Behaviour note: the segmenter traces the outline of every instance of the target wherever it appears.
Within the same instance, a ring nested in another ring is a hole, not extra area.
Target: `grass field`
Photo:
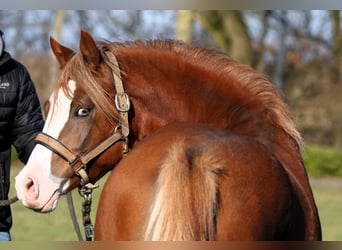
[[[323,240],[332,241],[342,241],[342,178],[337,179],[335,178],[319,178],[318,181],[312,181],[313,191],[317,205],[320,216],[323,234]]]
[[[68,211],[66,197],[62,196],[56,210],[51,213],[45,214],[40,214],[32,211],[24,207],[18,202],[12,205],[13,219],[14,223],[11,231],[12,235],[13,241],[77,241],[77,237]],[[321,219],[323,234],[323,240],[334,241],[342,241],[342,201],[341,197],[342,191],[341,179],[328,179],[326,178],[313,181],[313,190],[317,204]],[[97,203],[105,178],[99,182],[100,187],[93,192],[92,220],[94,224],[95,218]],[[80,224],[81,214],[81,205],[82,199],[75,190],[73,196]],[[12,168],[12,181],[20,168]],[[14,195],[14,180],[11,186],[10,198]],[[81,229],[83,234],[83,228],[81,224]]]

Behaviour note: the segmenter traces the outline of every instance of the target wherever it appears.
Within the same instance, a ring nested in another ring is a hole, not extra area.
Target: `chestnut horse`
[[[147,137],[155,130],[173,122],[195,122],[208,124],[226,131],[247,144],[236,160],[252,155],[257,159],[249,161],[251,165],[259,161],[256,156],[263,151],[282,166],[291,184],[291,188],[299,201],[299,208],[303,216],[302,231],[296,238],[306,240],[321,240],[320,221],[307,175],[301,156],[302,141],[287,107],[276,87],[261,74],[246,66],[240,64],[223,54],[209,49],[190,46],[180,42],[158,40],[143,42],[113,43],[101,41],[97,42],[85,31],[81,31],[80,50],[76,52],[60,44],[51,37],[50,44],[62,70],[54,91],[49,100],[47,119],[43,131],[37,138],[37,143],[27,164],[16,178],[16,188],[18,197],[24,205],[40,212],[49,212],[56,208],[59,196],[87,182],[94,183],[117,164],[123,158],[123,151],[127,152],[134,147],[136,143]],[[233,191],[240,193],[242,186]],[[220,198],[225,194],[220,190]],[[265,218],[274,215],[264,214]],[[255,144],[261,146],[257,151]]]

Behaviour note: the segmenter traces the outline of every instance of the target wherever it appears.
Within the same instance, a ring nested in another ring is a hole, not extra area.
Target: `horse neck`
[[[133,104],[134,110],[134,117],[132,121],[133,132],[136,140],[140,140],[156,129],[166,124],[177,121],[192,121],[205,123],[228,129],[234,132],[252,135],[258,137],[267,137],[267,134],[259,131],[260,126],[262,127],[269,126],[264,116],[262,103],[257,98],[247,91],[235,80],[211,70],[206,69],[203,65],[192,64],[181,60],[175,56],[164,55],[163,57],[159,57],[146,55],[142,57],[130,55],[134,60],[134,65],[130,62],[126,61],[131,67],[124,66],[123,70],[125,73],[124,84]],[[125,59],[121,58],[123,66],[125,64]]]

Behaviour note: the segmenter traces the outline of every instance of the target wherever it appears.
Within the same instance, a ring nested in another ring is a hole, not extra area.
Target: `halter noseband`
[[[113,76],[113,82],[116,90],[115,103],[117,109],[122,119],[111,135],[88,152],[77,155],[75,154],[62,143],[56,139],[45,133],[39,133],[36,138],[36,143],[41,144],[68,162],[71,169],[76,176],[80,178],[80,185],[83,186],[89,182],[89,178],[86,169],[88,163],[93,159],[105,151],[114,144],[119,141],[125,141],[123,154],[128,153],[128,139],[129,131],[128,112],[130,108],[130,101],[128,95],[124,91],[123,84],[121,79],[119,66],[115,56],[109,51],[103,51],[103,56],[105,57],[107,65],[111,68]]]

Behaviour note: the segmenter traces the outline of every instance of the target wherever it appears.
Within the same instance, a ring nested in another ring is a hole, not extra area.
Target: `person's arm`
[[[26,163],[35,145],[35,138],[42,129],[44,124],[42,117],[39,99],[36,93],[35,87],[26,68],[20,64],[18,66],[18,78],[20,82],[18,91],[18,100],[16,109],[16,113],[14,122],[13,135],[13,144],[18,154],[19,159],[24,163]]]

